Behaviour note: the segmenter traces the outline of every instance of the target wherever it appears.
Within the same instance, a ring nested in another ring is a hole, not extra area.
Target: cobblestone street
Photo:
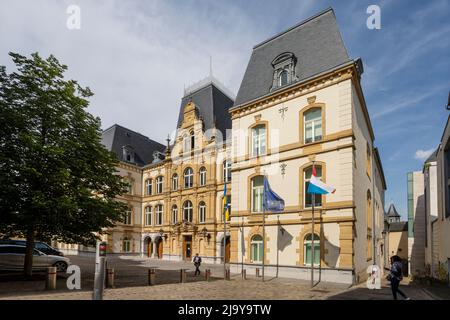
[[[207,268],[211,269],[212,277],[211,282],[206,282],[203,274],[195,278],[193,274],[194,269],[191,263],[144,259],[129,257],[110,257],[108,267],[114,267],[117,273],[115,289],[105,289],[104,299],[111,300],[124,300],[142,299],[149,300],[172,299],[190,299],[195,300],[228,299],[232,300],[253,299],[271,300],[282,299],[294,300],[301,299],[333,299],[372,300],[391,300],[392,296],[389,287],[385,284],[381,290],[369,290],[362,284],[350,288],[346,285],[321,282],[311,290],[307,281],[279,278],[268,278],[263,283],[260,278],[250,277],[246,280],[241,279],[239,275],[232,275],[230,282],[219,278],[223,272],[223,265],[202,265],[202,272]],[[65,287],[66,276],[59,276],[56,291],[45,291],[43,278],[35,281],[0,281],[0,299],[13,299],[56,300],[61,299],[74,300],[91,300],[94,274],[94,257],[88,257],[70,256],[72,263],[80,266],[82,271],[82,289],[77,291],[70,291]],[[414,300],[422,300],[433,299],[430,295],[420,287],[415,285],[402,285],[402,290]],[[156,286],[147,286],[147,271],[149,267],[157,268]],[[188,269],[187,283],[179,284],[179,271],[182,267]]]

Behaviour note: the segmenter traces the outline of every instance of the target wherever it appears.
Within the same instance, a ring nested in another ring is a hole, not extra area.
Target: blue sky
[[[88,1],[47,1],[3,0],[0,15],[0,64],[11,67],[8,50],[26,54],[37,51],[44,56],[52,53],[69,67],[69,76],[92,88],[95,93],[89,111],[102,119],[103,128],[118,123],[163,142],[166,135],[175,128],[183,87],[204,78],[209,73],[209,60],[212,55],[214,75],[236,94],[253,46],[269,37],[330,6],[334,8],[344,41],[351,57],[362,57],[365,69],[362,83],[388,185],[386,204],[393,200],[401,214],[406,217],[406,172],[420,170],[425,156],[438,145],[448,114],[445,107],[450,86],[450,23],[448,19],[450,0],[414,1],[399,0],[375,1],[327,1],[323,0],[271,1],[252,0],[248,1],[156,0],[138,1],[104,0]],[[80,5],[81,13],[81,30],[66,29],[67,7],[72,4]],[[381,7],[381,30],[370,30],[366,27],[367,7],[373,4]]]

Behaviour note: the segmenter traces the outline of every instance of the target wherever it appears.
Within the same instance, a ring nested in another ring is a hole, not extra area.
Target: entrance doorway
[[[147,257],[151,257],[152,253],[152,245],[151,238],[147,238],[145,241],[145,250]]]
[[[230,260],[230,237],[228,237],[226,238],[225,253],[225,261],[227,264]]]
[[[183,247],[183,256],[184,260],[188,260],[190,261],[192,257],[192,236],[184,236]]]
[[[163,242],[161,238],[160,237],[157,241],[157,255],[158,259],[162,259],[163,255]]]

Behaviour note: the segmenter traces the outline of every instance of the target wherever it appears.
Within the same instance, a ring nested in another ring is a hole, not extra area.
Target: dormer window
[[[278,84],[280,87],[285,85],[288,84],[288,72],[287,70],[283,70],[280,74],[278,80]]]
[[[287,52],[281,54],[274,59],[271,64],[274,70],[273,73],[273,83],[271,89],[271,91],[275,90],[279,88],[292,83],[298,79],[296,75],[295,69],[297,60],[294,54]]]
[[[132,163],[136,162],[134,160],[134,151],[132,147],[128,146],[124,146],[123,149],[123,161]]]

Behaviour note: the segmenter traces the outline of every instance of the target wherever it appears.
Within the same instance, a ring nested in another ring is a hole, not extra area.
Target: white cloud
[[[0,13],[0,65],[6,65],[8,71],[12,71],[11,59],[6,54],[11,51],[26,55],[37,51],[44,57],[52,54],[69,67],[68,77],[78,80],[81,85],[90,87],[94,93],[88,111],[101,118],[103,129],[117,122],[163,143],[167,134],[175,128],[184,87],[205,78],[209,72],[209,60],[212,55],[214,76],[219,79],[233,92],[237,93],[253,45],[274,33],[277,21],[251,19],[236,4],[225,2],[196,2],[99,0],[95,1],[78,0],[54,1],[15,1],[3,1]],[[66,26],[67,6],[77,4],[81,10],[81,30],[69,30]]]
[[[425,150],[420,149],[416,151],[414,157],[415,159],[423,161],[427,159],[435,150],[434,148],[431,148],[433,149]]]

